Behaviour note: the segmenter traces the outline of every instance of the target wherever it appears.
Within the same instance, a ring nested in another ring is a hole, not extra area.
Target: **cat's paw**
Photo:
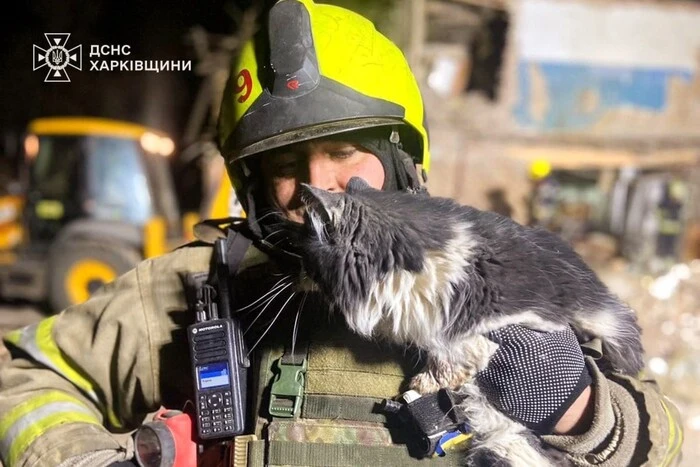
[[[426,370],[422,372],[415,375],[411,380],[409,384],[409,388],[416,391],[421,395],[425,394],[429,394],[433,393],[438,392],[441,387],[440,385],[430,372]]]
[[[443,361],[435,360],[431,360],[423,371],[412,378],[410,384],[410,388],[415,390],[422,394],[434,393],[443,388],[458,390],[473,379],[474,373],[465,367],[452,365]]]
[[[473,368],[464,367],[464,366],[449,365],[442,363],[437,371],[436,380],[441,387],[453,390],[459,390],[459,389],[473,380],[476,373]]]

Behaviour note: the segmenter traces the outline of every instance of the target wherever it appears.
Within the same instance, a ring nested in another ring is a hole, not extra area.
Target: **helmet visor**
[[[400,118],[382,117],[366,117],[364,118],[352,119],[325,123],[310,126],[303,128],[299,128],[266,138],[258,142],[253,143],[240,150],[237,154],[233,154],[227,158],[229,163],[233,163],[246,157],[258,154],[274,149],[297,143],[359,130],[383,126],[404,125],[404,122]]]

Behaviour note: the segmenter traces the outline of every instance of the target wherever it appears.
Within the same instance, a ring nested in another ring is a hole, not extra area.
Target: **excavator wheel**
[[[103,286],[134,267],[141,261],[141,256],[134,249],[124,245],[74,239],[54,245],[50,254],[48,286],[49,290],[49,304],[53,312],[59,312],[68,307],[85,301],[95,292]]]

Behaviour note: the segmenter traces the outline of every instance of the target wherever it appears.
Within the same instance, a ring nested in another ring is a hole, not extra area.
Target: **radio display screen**
[[[217,362],[209,364],[197,366],[198,384],[200,389],[206,389],[215,387],[226,386],[230,385],[229,370],[228,362]]]

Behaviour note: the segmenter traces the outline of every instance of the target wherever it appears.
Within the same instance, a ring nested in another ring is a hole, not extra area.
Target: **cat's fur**
[[[301,197],[306,207],[306,221],[297,240],[301,252],[307,284],[319,290],[335,311],[343,315],[351,329],[362,335],[414,346],[428,354],[427,368],[412,380],[412,386],[425,394],[447,386],[470,394],[465,407],[482,446],[517,466],[543,462],[542,451],[525,440],[526,428],[497,412],[470,382],[477,371],[484,369],[498,346],[484,336],[490,331],[515,323],[537,330],[554,331],[570,325],[581,339],[601,338],[605,356],[616,370],[634,375],[643,367],[643,352],[635,313],[615,297],[565,241],[548,231],[524,227],[503,216],[460,205],[450,199],[372,190],[361,179],[353,178],[344,193],[332,193],[305,185]]]

